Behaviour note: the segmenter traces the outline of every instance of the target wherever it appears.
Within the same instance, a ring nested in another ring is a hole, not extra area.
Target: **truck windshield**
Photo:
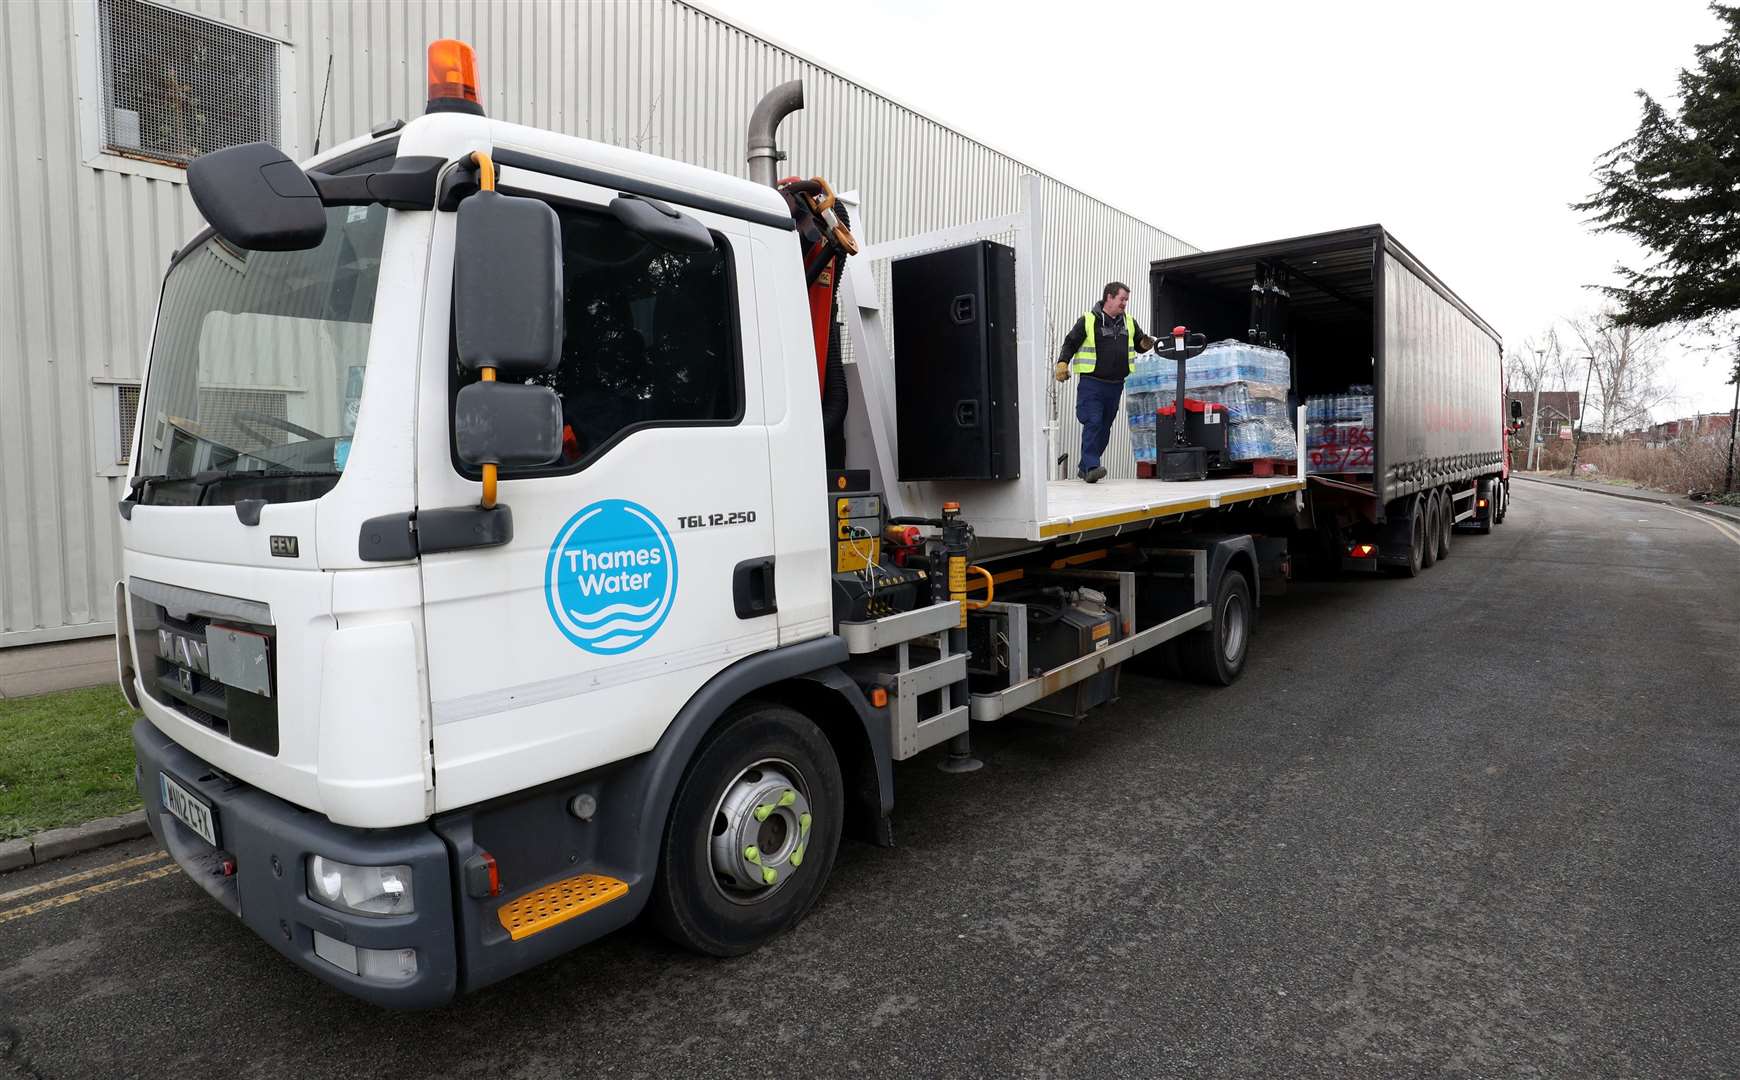
[[[143,502],[228,504],[250,497],[279,502],[318,498],[335,484],[349,454],[363,384],[387,209],[381,206],[329,207],[326,236],[318,248],[287,252],[241,251],[211,235],[173,265],[164,285],[142,410],[136,497]]]

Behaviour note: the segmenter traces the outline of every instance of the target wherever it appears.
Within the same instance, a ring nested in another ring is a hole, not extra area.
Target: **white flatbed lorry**
[[[1249,527],[1265,520],[1283,537],[1306,515],[1304,475],[1086,484],[1052,481],[1036,199],[1017,217],[962,229],[1016,238],[1022,419],[1019,478],[957,483],[901,480],[875,261],[974,237],[920,237],[849,258],[842,305],[853,344],[850,408],[825,421],[830,378],[807,259],[828,247],[828,202],[620,148],[487,119],[462,83],[432,78],[430,111],[298,166],[260,143],[200,158],[189,179],[209,226],[176,254],[163,285],[121,525],[125,573],[116,590],[120,684],[136,707],[137,778],[153,831],[189,877],[296,964],[349,993],[385,1005],[429,1007],[563,953],[649,912],[673,939],[709,954],[743,953],[798,922],[822,889],[843,834],[892,843],[893,763],[948,741],[947,768],[972,769],[968,723],[1024,714],[1066,725],[1116,693],[1117,665],[1159,647],[1187,675],[1226,684],[1242,671],[1262,583],[1284,562],[1284,544]],[[777,121],[802,99],[790,83],[756,113],[751,170],[770,182]],[[459,43],[439,42],[431,72],[463,69]],[[838,434],[845,460],[830,469],[823,445]]]

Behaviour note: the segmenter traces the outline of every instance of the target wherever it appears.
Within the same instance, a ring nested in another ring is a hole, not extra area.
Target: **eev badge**
[[[574,514],[560,530],[547,559],[545,582],[547,604],[558,629],[574,644],[594,654],[613,655],[629,652],[652,638],[666,618],[674,600],[678,578],[676,554],[668,531],[650,510],[631,501],[612,499],[592,503]]]

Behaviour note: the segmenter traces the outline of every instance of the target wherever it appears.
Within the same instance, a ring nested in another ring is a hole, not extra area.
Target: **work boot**
[[[1082,478],[1089,484],[1095,483],[1106,476],[1107,470],[1102,466],[1095,466],[1084,473]]]

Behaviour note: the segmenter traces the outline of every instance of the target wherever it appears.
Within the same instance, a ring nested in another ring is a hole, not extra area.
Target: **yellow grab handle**
[[[993,602],[995,579],[989,570],[980,566],[972,565],[967,568],[969,572],[973,572],[983,576],[987,596],[982,600],[963,600],[963,606],[971,610],[981,609]]]

